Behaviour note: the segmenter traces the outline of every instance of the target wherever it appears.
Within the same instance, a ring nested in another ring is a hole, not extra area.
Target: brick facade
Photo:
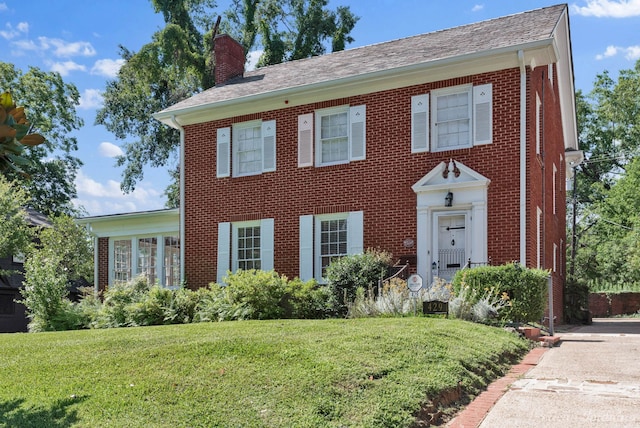
[[[216,280],[217,224],[245,219],[275,218],[274,270],[289,277],[299,276],[299,215],[363,210],[364,214],[364,248],[381,248],[397,257],[416,254],[416,248],[405,248],[402,243],[408,238],[416,241],[416,195],[410,187],[442,161],[457,160],[491,180],[488,192],[488,254],[494,265],[518,260],[520,252],[519,195],[520,161],[520,69],[514,68],[505,70],[287,108],[283,102],[283,109],[185,126],[185,234],[184,239],[186,280],[191,288],[204,286]],[[547,66],[527,71],[527,184],[527,266],[537,266],[537,206],[545,212],[541,267],[553,269],[553,244],[557,245],[554,302],[558,319],[562,319],[562,288],[564,277],[564,239],[565,234],[563,140],[557,89],[547,78]],[[463,84],[481,85],[486,83],[493,84],[493,144],[464,149],[433,153],[411,153],[411,97],[437,89]],[[366,159],[336,166],[299,168],[297,161],[297,117],[330,106],[366,104]],[[216,129],[253,119],[277,120],[277,171],[247,177],[216,178]],[[535,118],[536,92],[544,95],[543,153],[537,156],[535,146]],[[556,214],[552,210],[553,163],[557,166],[556,187]]]
[[[102,237],[98,239],[98,270],[97,287],[100,292],[104,291],[108,285],[109,281],[109,237]]]

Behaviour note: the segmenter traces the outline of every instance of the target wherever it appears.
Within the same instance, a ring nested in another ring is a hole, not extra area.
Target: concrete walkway
[[[487,392],[497,389],[499,394],[489,405],[476,405],[482,394],[446,426],[464,428],[539,428],[565,428],[580,427],[617,428],[640,427],[640,319],[595,319],[592,325],[575,328],[569,332],[556,334],[562,338],[558,345],[545,351],[543,347],[534,349],[520,365],[514,367],[515,372],[496,382],[503,385],[496,388],[492,383]]]

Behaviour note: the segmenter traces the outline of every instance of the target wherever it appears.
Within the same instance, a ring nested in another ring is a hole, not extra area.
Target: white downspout
[[[171,115],[171,121],[176,129],[180,130],[179,169],[180,167],[179,188],[179,231],[180,253],[180,279],[181,285],[185,280],[185,242],[184,238],[185,234],[185,207],[184,184],[185,180],[184,167],[184,129],[177,121],[175,115]]]
[[[518,50],[518,58],[520,66],[520,202],[520,264],[526,267],[526,193],[527,189],[526,180],[526,116],[526,68],[524,60],[524,51]]]

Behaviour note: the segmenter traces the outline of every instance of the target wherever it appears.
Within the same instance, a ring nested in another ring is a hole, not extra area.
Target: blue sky
[[[135,51],[150,40],[153,33],[164,25],[161,15],[154,13],[151,3],[145,0],[0,0],[0,61],[9,62],[26,71],[29,66],[35,66],[47,71],[58,71],[66,82],[75,84],[82,96],[78,112],[85,122],[85,127],[76,133],[80,148],[77,156],[84,162],[77,179],[78,198],[75,203],[84,207],[90,215],[98,215],[163,208],[165,201],[163,193],[169,178],[163,169],[146,168],[144,179],[131,194],[124,195],[119,188],[122,170],[115,167],[114,156],[120,153],[120,142],[103,127],[94,125],[96,111],[101,105],[101,95],[107,81],[114,78],[121,63],[118,53],[119,44]],[[330,8],[347,4],[360,19],[352,33],[356,41],[347,47],[357,47],[448,28],[555,4],[560,1],[526,0],[457,1],[430,0],[329,0]],[[608,69],[614,78],[620,69],[632,69],[640,54],[640,0],[580,0],[569,2],[572,43],[576,88],[588,93],[597,74]],[[227,7],[229,0],[218,0],[218,10],[222,13]]]

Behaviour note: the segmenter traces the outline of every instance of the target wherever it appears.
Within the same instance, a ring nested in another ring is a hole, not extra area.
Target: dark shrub
[[[356,299],[356,292],[358,288],[367,289],[372,287],[377,289],[378,281],[384,278],[386,274],[391,261],[391,257],[389,253],[383,251],[373,250],[368,250],[361,254],[351,255],[343,257],[332,262],[328,267],[326,273],[328,283],[327,285],[332,299],[331,303],[333,308],[337,315],[342,316],[347,315],[348,304]]]

